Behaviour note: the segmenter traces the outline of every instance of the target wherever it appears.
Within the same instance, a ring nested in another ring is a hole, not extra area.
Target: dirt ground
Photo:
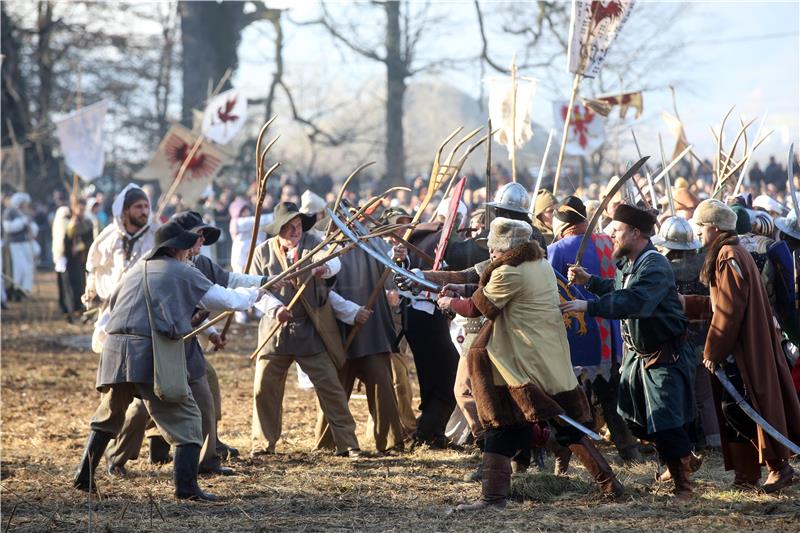
[[[600,498],[583,467],[573,464],[566,479],[535,471],[514,479],[515,500],[504,510],[465,515],[447,513],[454,504],[478,497],[480,485],[461,480],[477,463],[475,456],[463,452],[422,450],[389,456],[376,455],[356,461],[312,453],[315,410],[313,392],[298,389],[296,377],[291,373],[284,403],[284,437],[275,456],[249,459],[253,368],[246,355],[256,346],[253,327],[234,328],[231,350],[209,356],[218,370],[223,389],[223,420],[219,431],[223,439],[244,453],[230,464],[240,474],[234,477],[201,477],[200,486],[225,498],[223,502],[211,504],[177,502],[172,496],[171,468],[148,465],[146,444],[141,459],[128,464],[132,479],[118,480],[100,471],[96,479],[101,494],[91,500],[71,487],[70,480],[80,456],[98,396],[93,386],[98,357],[89,350],[90,325],[69,325],[57,312],[53,274],[39,274],[34,298],[2,312],[2,419],[0,487],[2,502],[2,531],[99,531],[408,530],[677,531],[723,530],[800,531],[800,484],[775,497],[728,490],[733,474],[722,470],[720,455],[710,452],[698,475],[698,496],[691,504],[678,504],[663,487],[653,487],[654,462],[616,468],[627,489],[626,497],[611,503]],[[365,451],[373,446],[364,436],[367,402],[355,398],[351,403]],[[613,461],[618,457],[608,445],[602,448]]]

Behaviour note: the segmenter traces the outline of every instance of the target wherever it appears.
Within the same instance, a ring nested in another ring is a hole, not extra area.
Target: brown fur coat
[[[553,418],[561,414],[566,414],[579,422],[584,423],[591,420],[588,402],[581,387],[549,396],[538,384],[530,383],[520,386],[498,386],[494,384],[492,364],[486,346],[493,332],[494,320],[503,311],[495,307],[483,294],[483,288],[489,281],[494,270],[502,265],[518,266],[527,261],[541,260],[544,255],[540,246],[536,242],[531,242],[508,251],[500,260],[493,262],[481,276],[480,286],[472,298],[473,303],[487,319],[469,351],[468,360],[472,391],[482,424],[486,427],[499,427],[513,425],[518,423],[542,421]]]

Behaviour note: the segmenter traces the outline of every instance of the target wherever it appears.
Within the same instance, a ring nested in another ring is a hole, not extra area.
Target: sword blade
[[[575,428],[579,430],[594,440],[601,441],[602,437],[597,433],[593,431],[566,415],[560,414],[558,418]]]
[[[576,255],[575,265],[579,265],[589,239],[590,239],[609,202],[629,179],[636,174],[649,158],[649,156],[645,156],[632,165],[628,170],[608,192],[594,213],[587,226],[587,228],[583,236]]]
[[[753,407],[746,402],[739,392],[731,382],[721,368],[717,367],[714,373],[722,386],[734,399],[743,412],[767,433],[777,441],[795,454],[800,454],[800,447],[791,441],[768,423],[762,416],[757,413]]]
[[[327,213],[333,223],[342,233],[345,236],[353,242],[366,253],[391,270],[409,279],[424,288],[437,293],[441,290],[440,286],[403,268],[391,261],[389,257],[376,251],[369,246],[340,219],[336,215],[330,208],[326,208]]]

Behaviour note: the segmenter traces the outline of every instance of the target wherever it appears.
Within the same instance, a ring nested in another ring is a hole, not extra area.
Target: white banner
[[[533,135],[531,115],[532,111],[532,101],[539,83],[535,80],[517,79],[515,119],[512,119],[512,114],[513,95],[511,77],[493,77],[486,80],[489,86],[489,110],[493,128],[500,128],[494,136],[494,140],[507,148],[510,159],[514,144],[520,149]]]
[[[99,102],[83,108],[71,113],[66,117],[56,122],[57,133],[66,163],[72,171],[86,181],[92,181],[101,175],[104,167],[104,137],[103,124],[109,103],[106,99]]]
[[[203,116],[202,131],[206,137],[220,145],[228,144],[245,123],[247,111],[247,101],[245,96],[235,89],[231,89],[214,97],[206,108]]]
[[[573,156],[588,156],[600,147],[605,140],[605,118],[584,105],[579,103],[575,103],[571,115],[568,130],[565,154]],[[565,120],[569,101],[558,101],[553,103],[554,115],[554,123],[563,125]]]
[[[568,70],[573,73],[582,75],[589,78],[595,78],[599,73],[609,48],[629,17],[635,2],[634,0],[573,0],[571,20],[568,44]]]

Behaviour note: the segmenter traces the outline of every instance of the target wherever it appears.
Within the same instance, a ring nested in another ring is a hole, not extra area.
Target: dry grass
[[[241,474],[235,477],[201,478],[201,486],[226,498],[219,504],[180,503],[172,498],[171,469],[154,467],[142,459],[128,464],[135,477],[122,481],[98,473],[100,498],[92,501],[92,529],[106,531],[395,530],[536,530],[603,531],[652,530],[753,530],[800,531],[800,489],[797,485],[776,498],[727,490],[732,475],[723,471],[719,455],[711,454],[698,474],[699,498],[687,505],[677,504],[664,488],[652,488],[654,462],[616,469],[629,493],[619,502],[607,502],[598,495],[583,468],[574,465],[568,478],[535,472],[514,478],[514,500],[506,510],[467,515],[447,513],[454,504],[478,497],[479,484],[462,482],[462,477],[477,461],[465,453],[422,450],[395,456],[376,456],[355,462],[309,452],[313,444],[314,393],[298,390],[292,376],[286,393],[284,438],[275,457],[236,460],[232,465]],[[40,278],[40,288],[33,303],[15,304],[2,317],[2,491],[2,531],[86,531],[90,516],[87,496],[70,488],[70,479],[79,457],[98,395],[92,387],[98,358],[84,347],[90,328],[61,322],[54,311],[52,279]],[[250,447],[252,368],[246,357],[255,342],[252,329],[240,328],[232,350],[212,357],[224,388],[222,438],[246,453]],[[353,410],[363,436],[366,411],[365,401],[353,400]],[[609,457],[617,457],[608,447],[604,448]],[[372,446],[364,439],[363,448]]]

